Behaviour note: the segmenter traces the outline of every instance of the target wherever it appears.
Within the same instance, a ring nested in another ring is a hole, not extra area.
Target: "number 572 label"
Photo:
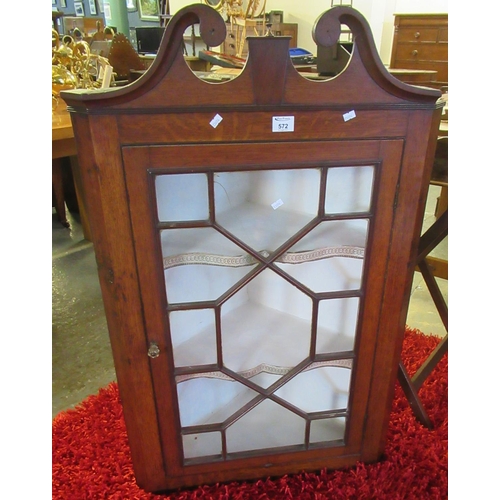
[[[294,116],[272,116],[272,132],[294,132]]]

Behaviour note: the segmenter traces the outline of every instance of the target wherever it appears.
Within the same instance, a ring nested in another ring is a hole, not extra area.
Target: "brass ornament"
[[[82,39],[76,40],[69,35],[65,35],[61,38],[58,32],[52,28],[52,93],[53,108],[54,110],[54,100],[56,108],[60,90],[73,89],[96,89],[101,87],[102,81],[99,77],[103,69],[110,64],[108,59],[97,54],[93,54],[88,43]]]

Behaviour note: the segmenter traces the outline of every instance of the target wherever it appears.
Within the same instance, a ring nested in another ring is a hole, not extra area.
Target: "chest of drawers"
[[[390,67],[403,69],[432,70],[437,71],[436,86],[446,86],[448,82],[448,14],[396,14],[394,22],[394,34]]]
[[[238,51],[241,36],[256,36],[256,34],[252,28],[247,28],[246,35],[243,35],[243,27],[235,24],[232,25],[228,23],[226,25],[226,38],[223,44],[223,53],[233,56],[236,56]],[[275,36],[290,36],[291,38],[289,46],[291,49],[297,47],[298,27],[297,23],[274,23],[271,28],[272,32]],[[262,36],[267,28],[262,24],[258,24],[256,28],[258,36]],[[245,58],[248,54],[248,43],[246,40],[242,48],[241,57]]]

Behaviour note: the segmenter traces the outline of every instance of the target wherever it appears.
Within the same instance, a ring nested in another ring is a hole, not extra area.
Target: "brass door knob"
[[[153,342],[152,342],[149,347],[148,352],[148,356],[153,359],[158,357],[160,353],[160,350],[157,344]]]

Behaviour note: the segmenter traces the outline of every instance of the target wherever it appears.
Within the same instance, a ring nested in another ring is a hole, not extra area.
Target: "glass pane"
[[[284,170],[219,173],[215,175],[215,194],[216,222],[257,251],[262,252],[272,252],[315,217],[318,212],[320,172],[316,169],[298,169],[296,170]]]
[[[354,342],[357,325],[359,304],[359,299],[355,297],[353,298],[347,298],[327,300],[323,300],[319,302],[316,353],[331,353],[343,351],[350,351],[354,349]]]
[[[222,330],[222,349],[224,365],[246,377],[251,377],[263,372],[273,374],[282,375],[307,357],[310,349],[312,306],[312,300],[271,270],[265,270],[253,279],[222,306],[221,326]]]
[[[256,264],[254,259],[247,253],[213,228],[187,228],[183,229],[170,229],[161,231],[161,240],[167,297],[169,303],[196,302],[214,300],[219,297],[248,273]]]
[[[308,413],[333,410],[343,409],[347,408],[351,373],[350,369],[343,368],[332,366],[324,366],[307,370],[302,372],[293,378],[274,393],[278,396]]]
[[[310,443],[316,443],[340,440],[344,440],[346,421],[346,417],[338,417],[336,418],[314,420],[311,422],[310,433]]]
[[[364,219],[331,221],[321,223],[301,239],[287,252],[277,260],[277,265],[283,270],[315,292],[328,292],[344,290],[355,290],[360,288],[361,284],[363,265],[363,260],[367,237],[368,221]]]
[[[219,423],[223,422],[258,394],[254,391],[231,379],[226,379],[222,373],[218,372],[213,374],[213,378],[200,376],[187,379],[177,383],[177,388],[181,423],[182,427]]]
[[[215,364],[217,360],[215,317],[214,311],[210,309],[199,309],[201,310],[178,311],[174,311],[169,314],[170,328],[174,359],[174,363],[176,367],[201,365],[208,364]]]
[[[304,419],[286,409],[280,405],[269,400],[265,400],[250,411],[228,428],[226,434],[228,453],[295,445],[305,444],[305,423]]]
[[[273,373],[269,371],[261,371],[254,376],[249,379],[256,384],[263,388],[267,388],[279,380],[285,372],[284,370],[277,373]]]
[[[208,184],[206,174],[170,174],[156,176],[155,181],[158,215],[159,221],[180,221],[205,220],[209,218],[208,199]]]
[[[329,168],[327,176],[326,196],[325,203],[325,213],[332,214],[358,212],[367,212],[370,210],[373,186],[374,170],[374,166],[351,166],[347,167],[343,167]]]
[[[182,436],[184,454],[184,458],[194,458],[206,456],[221,455],[222,453],[222,445],[221,434],[218,432],[211,432],[209,433],[202,433],[186,435]]]
[[[320,168],[214,173],[215,227],[160,229],[160,234],[167,300],[171,304],[209,302],[196,305],[204,308],[168,312],[175,368],[217,365],[217,310],[213,303],[260,265],[248,252],[219,232],[221,227],[261,254],[270,254],[317,217],[320,194]],[[313,301],[311,297],[269,268],[262,270],[220,306],[222,364],[260,387],[268,388],[310,355]],[[228,453],[234,453],[306,444],[306,421],[300,416],[220,371],[201,372],[176,375],[180,421],[182,428],[224,423],[226,430],[214,432],[214,428],[195,428],[196,434],[182,435],[185,459],[222,455],[223,433]],[[369,219],[358,219],[322,221],[275,261],[275,265],[315,293],[361,289]],[[316,362],[276,390],[276,396],[307,413],[348,409],[352,359]],[[168,174],[155,177],[159,219],[166,222],[209,220],[209,187],[206,174]],[[316,354],[328,354],[354,350],[360,300],[356,298],[320,299],[317,318]],[[326,214],[370,211],[375,166],[328,168],[325,204]],[[309,441],[313,444],[344,439],[346,417],[311,420]]]

